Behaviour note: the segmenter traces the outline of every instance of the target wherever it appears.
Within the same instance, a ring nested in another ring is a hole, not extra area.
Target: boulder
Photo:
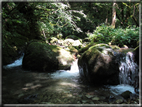
[[[50,43],[53,44],[53,43],[57,43],[58,41],[59,40],[55,37],[51,37]]]
[[[72,39],[76,40],[80,39],[80,38],[74,35],[70,35],[65,38],[67,39]]]
[[[133,92],[127,91],[126,91],[122,93],[121,96],[126,99],[130,98],[130,97],[132,93]]]
[[[78,63],[80,75],[88,81],[96,85],[109,84],[110,84],[114,85],[119,83],[119,69],[118,64],[115,60],[115,54],[113,50],[109,45],[105,44],[97,44],[93,46],[92,46],[82,54],[83,55],[79,58]]]
[[[81,43],[80,40],[67,39],[65,39],[63,45],[66,46],[79,46],[83,44]]]
[[[37,42],[31,42],[26,48],[25,53],[23,58],[22,67],[26,69],[40,71],[48,71],[48,72],[53,70],[57,70],[66,69],[70,67],[73,60],[73,56],[69,53],[71,52],[65,50],[58,46],[53,45],[49,45],[45,43]]]
[[[90,43],[84,47],[83,46],[80,50],[79,48],[79,54],[82,54],[92,46],[96,45],[94,44],[96,43],[91,43],[93,42]]]

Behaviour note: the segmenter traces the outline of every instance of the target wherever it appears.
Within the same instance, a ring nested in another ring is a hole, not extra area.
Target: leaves
[[[109,26],[107,26],[103,24],[100,26],[98,26],[96,30],[95,29],[92,35],[92,33],[88,33],[87,35],[91,41],[96,42],[103,43],[107,43],[111,42],[113,44],[121,46],[126,45],[131,47],[135,47],[136,42],[139,40],[139,32],[138,28],[134,26],[134,27],[124,29],[120,28],[118,28],[114,29]]]

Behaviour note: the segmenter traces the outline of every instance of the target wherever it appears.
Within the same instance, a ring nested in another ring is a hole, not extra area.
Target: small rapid
[[[117,95],[121,94],[126,91],[130,91],[131,93],[136,94],[134,90],[134,87],[130,85],[126,84],[121,84],[114,86],[110,86],[110,90],[113,94]]]
[[[120,82],[120,84],[125,84],[134,85],[136,80],[136,77],[139,75],[138,66],[134,61],[134,56],[132,52],[129,52],[125,55],[127,56],[124,56],[120,62],[119,70],[120,70],[119,76]]]
[[[12,63],[4,66],[2,67],[6,69],[15,67],[20,66],[22,65],[22,61],[24,56],[24,53],[20,58],[16,60]]]
[[[115,86],[110,86],[110,90],[115,94],[117,95],[122,93],[126,91],[130,91],[131,93],[136,94],[139,92],[139,69],[138,65],[134,62],[134,56],[132,52],[128,52],[127,54],[120,58],[119,67],[119,78],[120,84]]]
[[[118,95],[126,91],[129,91],[135,94],[135,82],[139,82],[135,80],[136,76],[138,76],[139,71],[138,70],[138,65],[134,62],[133,58],[133,54],[130,52],[126,54],[126,56],[121,59],[119,68],[120,72],[119,76],[120,82],[121,83],[115,86],[110,86],[106,87],[109,88],[110,92],[111,92],[116,95]],[[55,85],[58,85],[58,89],[62,89],[63,88],[63,84],[79,87],[82,85],[79,79],[80,77],[78,65],[78,60],[77,58],[74,62],[73,60],[72,67],[71,65],[70,70],[58,70],[52,73],[41,73],[44,75],[49,74],[52,79],[52,80],[59,81],[59,83]],[[14,67],[21,66],[24,54],[23,56],[22,56],[14,62],[5,66],[3,66],[3,68],[8,69],[14,69]],[[46,79],[49,77],[45,77]],[[37,75],[39,75],[38,73]],[[41,78],[43,78],[42,76]]]
[[[73,60],[72,67],[71,65],[70,70],[58,70],[55,72],[51,74],[52,78],[70,78],[79,76],[79,72],[78,65],[77,64],[78,60],[77,58],[74,62]]]

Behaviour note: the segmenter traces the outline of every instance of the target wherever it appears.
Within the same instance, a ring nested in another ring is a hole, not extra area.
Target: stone
[[[69,51],[67,51],[62,48],[58,46],[53,45],[49,45],[45,43],[37,42],[31,42],[27,47],[25,51],[24,57],[23,58],[22,67],[29,70],[44,71],[51,72],[49,71],[57,70],[61,70],[66,69],[70,67],[73,60],[74,60],[72,55],[71,55]]]
[[[118,104],[119,104],[123,103],[123,99],[118,99],[114,102]]]
[[[93,97],[92,100],[94,100],[98,101],[99,99],[99,97]]]
[[[92,98],[94,96],[92,95],[86,95],[87,98]]]
[[[65,39],[63,43],[64,46],[78,46],[83,44],[78,40],[69,39]]]
[[[97,85],[108,84],[113,84],[111,85],[118,84],[119,82],[119,67],[117,62],[115,62],[115,57],[113,49],[108,45],[106,44],[97,44],[92,46],[87,50],[85,51],[79,59],[78,61],[79,71],[81,76],[85,78],[88,82],[92,82],[92,83]]]
[[[121,96],[125,99],[131,98],[130,97],[131,94],[133,94],[129,91],[126,91],[122,93]]]

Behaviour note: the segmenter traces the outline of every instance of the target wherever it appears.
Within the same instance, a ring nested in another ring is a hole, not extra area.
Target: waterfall
[[[54,76],[52,77],[55,78],[70,78],[79,76],[79,71],[77,61],[78,63],[78,59],[74,61],[73,61],[72,65],[70,69],[71,70],[58,70],[50,75]]]
[[[129,91],[133,93],[133,94],[135,93],[139,93],[139,69],[138,65],[134,62],[134,56],[132,52],[128,52],[125,56],[125,54],[119,54],[117,61],[119,62],[119,76],[120,84],[115,86],[110,86],[110,88],[111,92],[117,95],[122,93],[126,91]]]
[[[119,68],[120,71],[119,76],[120,84],[127,84],[135,87],[136,83],[138,83],[139,78],[138,74],[139,76],[139,69],[138,65],[134,62],[134,56],[132,52],[128,52],[125,56],[122,57],[120,61]]]
[[[22,61],[24,56],[24,53],[20,58],[16,60],[12,63],[4,66],[2,67],[6,69],[7,68],[11,68],[15,67],[20,66],[22,65]]]

